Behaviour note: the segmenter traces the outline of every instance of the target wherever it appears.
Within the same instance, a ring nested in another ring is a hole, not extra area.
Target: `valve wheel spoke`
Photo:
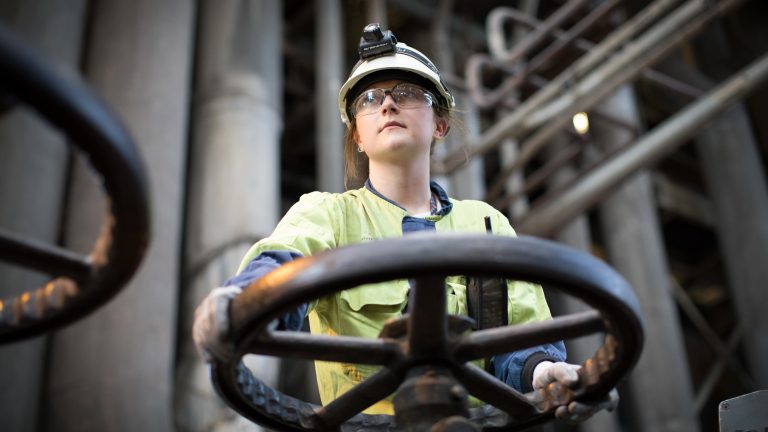
[[[247,349],[248,353],[300,359],[316,360],[384,365],[388,364],[400,355],[400,345],[394,342],[378,339],[367,339],[356,337],[316,335],[301,332],[279,331],[274,331],[251,342]]]
[[[603,319],[599,312],[592,310],[588,311],[555,317],[551,320],[536,322],[520,325],[480,330],[468,335],[456,348],[456,356],[461,361],[467,361],[489,357],[496,354],[510,352],[524,348],[592,334],[606,330],[604,324]]]
[[[446,349],[447,329],[446,302],[445,281],[443,277],[435,276],[424,276],[415,280],[410,295],[409,303],[410,317],[408,322],[409,342],[409,352],[415,356],[431,356],[443,354]]]
[[[506,412],[516,418],[525,418],[537,413],[531,402],[524,395],[505,384],[478,367],[470,363],[464,365],[454,373],[457,379],[466,387],[469,392],[485,402],[490,404]]]
[[[358,384],[350,390],[317,411],[318,416],[323,424],[331,426],[336,426],[351,418],[355,415],[391,394],[397,389],[399,384],[402,382],[402,378],[393,373],[390,369],[385,368]]]

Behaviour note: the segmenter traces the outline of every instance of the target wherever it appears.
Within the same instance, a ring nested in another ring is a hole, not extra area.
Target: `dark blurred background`
[[[247,246],[270,232],[283,213],[302,194],[314,190],[343,191],[342,129],[337,104],[338,89],[356,60],[361,28],[376,21],[435,62],[457,98],[456,122],[448,139],[434,150],[433,174],[456,199],[484,199],[509,216],[518,232],[554,239],[593,253],[618,269],[636,290],[645,318],[646,344],[640,362],[620,389],[622,400],[618,413],[603,413],[581,426],[547,425],[545,431],[718,431],[718,402],[768,387],[768,289],[768,197],[765,168],[768,151],[768,25],[767,1],[519,0],[515,1],[383,0],[199,0],[3,0],[0,4],[0,24],[13,31],[58,70],[84,79],[124,123],[140,148],[148,173],[152,212],[152,242],[140,270],[123,291],[103,308],[58,332],[0,347],[0,431],[235,431],[260,430],[228,409],[213,392],[206,367],[190,343],[191,313],[205,294],[234,273]],[[85,159],[60,133],[23,106],[9,104],[0,115],[0,228],[87,254],[98,234],[107,201]],[[313,371],[308,363],[253,357],[247,362],[257,375],[288,393],[316,401]],[[0,262],[0,298],[9,298],[45,283],[46,276]],[[594,354],[594,339],[569,342],[571,361],[580,362]],[[548,292],[555,315],[580,310],[579,302]]]

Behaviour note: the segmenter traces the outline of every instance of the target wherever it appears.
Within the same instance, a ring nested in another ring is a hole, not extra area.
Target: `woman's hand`
[[[214,359],[223,360],[228,360],[232,353],[232,347],[226,340],[229,329],[229,306],[232,299],[243,290],[236,286],[214,288],[195,310],[192,332],[194,343],[201,356],[208,362]]]
[[[533,388],[536,390],[544,388],[552,382],[558,382],[569,387],[574,387],[578,385],[579,381],[578,371],[582,366],[561,362],[557,362],[543,361],[534,368],[533,375]],[[565,420],[571,422],[580,422],[587,419],[600,410],[605,409],[612,412],[618,404],[619,399],[618,392],[613,388],[604,399],[592,403],[573,401],[567,405],[559,406],[555,411],[556,418]]]

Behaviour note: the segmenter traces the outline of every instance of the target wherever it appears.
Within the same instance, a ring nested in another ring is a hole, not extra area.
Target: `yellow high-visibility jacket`
[[[338,194],[314,192],[305,195],[288,211],[270,236],[253,245],[242,260],[238,276],[225,284],[244,285],[265,273],[263,263],[266,259],[273,266],[299,256],[308,256],[326,250],[346,245],[402,236],[410,231],[434,230],[439,232],[485,233],[484,217],[490,216],[494,235],[516,236],[505,216],[486,203],[478,201],[449,199],[441,187],[432,181],[432,188],[440,200],[439,210],[423,218],[409,216],[405,210],[376,191],[372,185]],[[376,338],[387,321],[400,316],[408,298],[409,283],[406,279],[366,285],[340,292],[314,302],[307,310],[312,333]],[[380,366],[316,361],[317,380],[322,403],[326,404],[374,373]],[[514,324],[551,319],[550,312],[540,286],[525,282],[508,283],[508,315],[510,324]],[[515,352],[496,362],[497,376],[518,389],[526,387],[520,383],[520,374],[525,362],[534,352],[543,353],[545,358],[560,361],[566,358],[562,344],[548,345]],[[448,313],[467,315],[466,289],[461,276],[447,278]],[[366,413],[392,413],[391,400],[387,399],[369,408]]]

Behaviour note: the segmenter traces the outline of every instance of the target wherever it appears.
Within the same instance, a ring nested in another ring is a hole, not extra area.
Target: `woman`
[[[485,218],[490,218],[493,234],[515,236],[514,231],[503,214],[483,202],[451,200],[437,183],[430,181],[430,157],[432,146],[448,134],[453,98],[434,65],[422,53],[395,40],[391,32],[381,32],[376,24],[365,27],[360,49],[361,58],[340,90],[339,109],[347,130],[345,146],[347,192],[339,194],[314,192],[303,196],[288,212],[271,235],[255,244],[245,256],[237,275],[212,291],[198,308],[193,329],[195,343],[206,358],[226,358],[229,354],[222,338],[227,328],[227,308],[230,300],[247,285],[285,262],[344,245],[400,236],[417,231],[486,232]],[[400,316],[407,303],[408,281],[401,280],[358,287],[319,300],[283,317],[278,325],[282,328],[298,330],[307,314],[312,333],[333,334],[375,338],[388,320]],[[491,360],[496,377],[523,393],[557,380],[572,386],[578,381],[577,366],[565,363],[565,346],[560,342],[495,356]],[[317,361],[316,368],[321,399],[326,404],[375,372],[378,367]],[[508,282],[508,316],[510,325],[552,318],[540,286],[524,282]],[[617,401],[615,390],[609,399],[598,404],[572,403],[557,409],[556,416],[579,421],[602,408],[613,409]],[[462,277],[447,279],[449,288],[448,313],[467,315],[466,288]],[[365,413],[392,413],[391,400],[384,400],[367,409]]]

